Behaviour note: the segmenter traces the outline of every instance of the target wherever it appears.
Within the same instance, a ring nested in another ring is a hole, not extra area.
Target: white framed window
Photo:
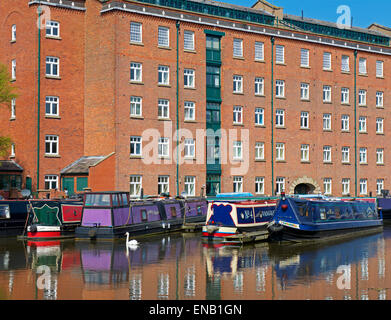
[[[303,49],[302,47],[301,52],[301,56],[300,54],[301,61],[300,63],[301,67],[309,67],[309,50],[307,49]]]
[[[276,195],[280,195],[281,193],[285,191],[285,178],[283,177],[277,177],[276,180]]]
[[[46,57],[46,76],[59,77],[59,65],[60,59],[56,57]]]
[[[243,177],[241,176],[234,176],[233,179],[233,192],[235,193],[239,193],[243,192]]]
[[[255,47],[255,60],[262,61],[264,60],[264,43],[262,42],[257,42],[256,40],[255,44],[254,49]]]
[[[376,164],[380,164],[383,165],[384,163],[384,150],[383,148],[380,148],[376,149]]]
[[[384,75],[384,63],[385,62],[377,60],[379,61],[376,61],[376,77],[378,77],[382,78]]]
[[[46,135],[45,138],[45,155],[55,155],[55,156],[59,154],[59,137],[56,135]]]
[[[130,116],[139,117],[143,116],[142,115],[142,97],[131,96],[130,99]]]
[[[255,95],[259,95],[263,96],[264,94],[264,78],[258,77],[256,77],[254,82],[255,84]]]
[[[384,119],[382,118],[377,118],[376,121],[376,133],[379,134],[383,134],[384,132]]]
[[[383,107],[384,105],[384,101],[383,96],[384,98],[384,92],[379,91],[377,92],[376,93],[376,107]]]
[[[359,74],[367,75],[365,74],[367,74],[367,59],[363,58],[359,58]]]
[[[341,151],[342,153],[342,163],[350,163],[350,147],[342,147]]]
[[[242,152],[242,141],[233,141],[233,159],[236,160],[241,160],[243,155]]]
[[[130,81],[138,82],[142,82],[142,64],[137,62],[131,62],[130,65]]]
[[[16,98],[12,98],[11,103],[11,119],[15,119],[16,117]]]
[[[363,147],[361,149],[360,147],[359,154],[359,160],[360,164],[367,164],[367,148]]]
[[[184,33],[184,49],[187,50],[191,50],[191,51],[195,50],[195,38],[194,33],[193,31],[185,30]]]
[[[256,142],[255,147],[255,160],[264,160],[265,158],[265,147],[263,142]]]
[[[362,133],[366,133],[367,131],[367,117],[363,116],[360,116],[359,119],[359,132]]]
[[[233,56],[236,57],[242,58],[243,56],[243,40],[241,39],[234,38],[233,43]]]
[[[285,62],[285,47],[281,45],[276,45],[276,63],[279,64],[284,64]]]
[[[195,140],[193,139],[188,139],[190,138],[186,139],[185,138],[184,145],[184,157],[189,158],[194,158],[195,156]]]
[[[141,156],[142,154],[142,138],[139,136],[134,136],[130,137],[130,155],[133,156]]]
[[[349,88],[341,88],[341,103],[344,104],[348,104],[349,102]]]
[[[169,194],[169,176],[158,176],[158,195],[159,195],[163,193]]]
[[[169,100],[163,99],[158,99],[158,118],[165,119],[169,119]]]
[[[324,85],[323,88],[323,102],[331,102],[331,86],[327,85]]]
[[[276,143],[276,161],[284,161],[285,159],[285,144],[283,143]]]
[[[131,22],[130,25],[130,42],[137,43],[142,43],[142,24],[137,22]]]
[[[307,112],[303,111],[302,113],[301,111],[300,120],[300,127],[303,129],[308,129],[309,127],[309,112]]]
[[[332,66],[331,59],[331,53],[327,52],[324,52],[323,55],[323,69],[326,70],[331,70]]]
[[[11,78],[12,80],[16,80],[16,59],[13,59],[11,62]]]
[[[12,42],[16,41],[16,26],[15,24],[11,26],[11,41],[14,41]]]
[[[195,103],[190,101],[185,101],[184,104],[184,120],[187,121],[194,121],[195,119]]]
[[[346,195],[345,196],[350,194],[350,179],[348,178],[343,178],[342,181],[342,195]]]
[[[261,194],[261,195],[265,194],[264,190],[265,178],[263,177],[256,177],[255,180],[255,193],[257,194]]]
[[[58,189],[58,176],[56,175],[45,175],[44,179],[45,185],[45,190],[56,189]]]
[[[367,179],[360,179],[360,195],[367,195]]]
[[[158,29],[158,46],[165,47],[169,47],[169,28],[161,26],[159,26]]]
[[[194,88],[195,86],[195,70],[193,69],[184,69],[184,87],[187,88]]]
[[[46,96],[45,99],[45,115],[50,116],[59,116],[59,97],[53,96]]]
[[[233,92],[236,93],[243,93],[243,76],[238,75],[234,75],[233,78]]]
[[[323,162],[326,163],[331,163],[332,159],[331,154],[331,148],[332,150],[331,146],[324,146],[323,149]]]
[[[367,102],[366,101],[367,91],[362,89],[360,89],[359,92],[359,106],[366,106]]]
[[[55,21],[47,21],[46,24],[46,36],[49,37],[60,37],[60,23]]]
[[[309,154],[310,150],[309,145],[305,144],[301,145],[301,161],[304,162],[308,162],[309,160]]]
[[[184,190],[186,194],[186,195],[191,196],[195,196],[195,176],[185,176],[184,183]]]
[[[164,66],[160,65],[159,67],[158,65],[158,84],[161,85],[169,85],[170,77],[170,71],[169,66]]]
[[[377,179],[376,185],[377,195],[381,195],[381,191],[384,190],[384,179]]]
[[[285,111],[281,109],[277,109],[276,112],[276,127],[284,127],[285,123]]]
[[[331,131],[331,114],[323,114],[323,130],[327,131]]]
[[[264,109],[262,108],[255,108],[255,124],[258,125],[264,125]]]
[[[166,138],[162,137],[164,138],[159,138],[158,143],[158,155],[159,157],[163,157],[168,158],[169,156],[169,138]]]
[[[309,84],[307,83],[301,83],[301,87],[300,94],[302,100],[309,100]]]
[[[276,80],[276,97],[285,97],[285,81],[283,80]]]
[[[131,175],[130,178],[129,182],[130,184],[130,191],[129,195],[132,197],[137,197],[141,195],[142,183],[142,176],[138,175]]]
[[[331,195],[332,193],[332,179],[330,178],[325,178],[323,179],[324,189],[324,194],[327,195]]]
[[[240,106],[234,106],[233,109],[233,123],[236,124],[242,124],[243,122],[243,118],[242,116],[243,112],[243,108]]]
[[[350,60],[349,56],[343,55],[341,61],[341,71],[344,72],[350,72],[350,68],[349,61]]]
[[[350,126],[349,123],[349,117],[350,119],[349,115],[342,115],[341,120],[341,130],[344,131],[349,131]]]
[[[15,157],[15,145],[13,142],[11,145],[11,149],[10,156],[11,158]]]

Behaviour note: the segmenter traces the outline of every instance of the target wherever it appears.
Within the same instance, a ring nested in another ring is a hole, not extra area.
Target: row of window
[[[130,197],[136,197],[140,196],[142,187],[142,175],[130,175]],[[196,178],[195,176],[184,176],[184,192],[189,196],[195,196]],[[159,195],[163,193],[169,193],[169,175],[158,176],[158,193]]]
[[[47,58],[46,56],[45,73],[46,77],[60,77],[60,59],[57,57],[52,57],[48,56]],[[17,67],[16,59],[11,60],[11,80],[16,80],[16,65]]]
[[[255,194],[265,195],[265,177],[255,177]],[[233,192],[238,193],[243,192],[243,176],[233,176]],[[332,195],[332,178],[323,178],[324,195]],[[280,194],[281,192],[285,191],[285,185],[286,179],[283,177],[276,177],[276,194]],[[350,195],[350,188],[351,180],[348,178],[343,178],[341,182],[342,188],[342,195]],[[360,195],[368,195],[368,179],[364,178],[365,179],[360,179]],[[376,192],[379,196],[384,188],[384,179],[377,179],[376,184]]]
[[[45,30],[46,36],[48,37],[59,38],[60,36],[60,23],[56,21],[46,21]],[[16,24],[15,24],[11,26],[11,42],[16,42],[17,36],[17,28]]]

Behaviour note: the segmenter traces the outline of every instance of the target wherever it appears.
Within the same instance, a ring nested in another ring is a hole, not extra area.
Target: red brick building
[[[0,61],[8,66],[20,93],[11,110],[0,114],[1,134],[11,136],[15,144],[10,157],[24,168],[23,183],[31,178],[33,191],[64,187],[64,169],[87,157],[100,157],[104,160],[73,174],[75,179],[87,177],[79,187],[75,181],[73,193],[81,191],[86,185],[93,190],[128,190],[137,195],[143,187],[145,194],[169,193],[175,195],[184,191],[190,194],[244,191],[259,195],[272,195],[284,189],[287,193],[304,192],[319,192],[335,195],[374,195],[382,189],[388,189],[391,182],[389,174],[390,144],[387,134],[390,113],[388,109],[390,80],[388,73],[391,52],[389,28],[373,25],[367,29],[353,27],[341,28],[336,24],[287,14],[282,9],[259,0],[250,8],[212,1],[143,0],[139,1],[58,0],[42,1],[5,0],[0,3],[1,42]],[[42,9],[42,17],[38,20],[38,8]]]

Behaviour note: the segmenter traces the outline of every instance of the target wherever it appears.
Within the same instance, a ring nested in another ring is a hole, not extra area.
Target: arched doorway
[[[308,194],[314,194],[316,188],[314,185],[307,183],[301,183],[296,186],[294,190],[294,194],[299,194],[303,195]]]

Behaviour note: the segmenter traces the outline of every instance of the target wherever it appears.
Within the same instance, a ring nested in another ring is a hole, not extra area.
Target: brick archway
[[[290,184],[289,193],[290,194],[294,194],[295,192],[296,187],[302,184],[312,186],[312,189],[314,189],[313,193],[315,194],[319,194],[321,193],[321,189],[318,183],[313,179],[309,177],[305,176],[304,176],[297,179],[292,183]]]

